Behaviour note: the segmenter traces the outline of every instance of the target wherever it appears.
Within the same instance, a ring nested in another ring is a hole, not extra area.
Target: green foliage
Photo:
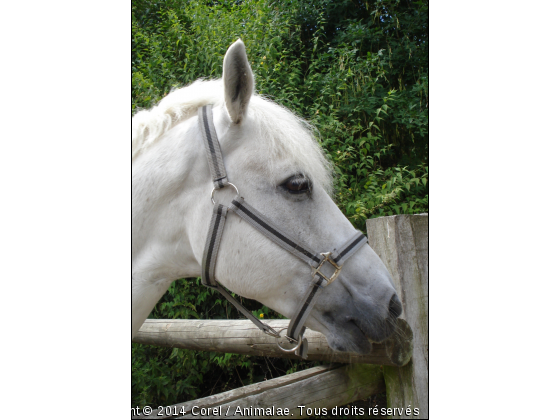
[[[317,365],[319,363],[276,359],[251,357],[242,355],[166,348],[132,343],[132,406],[163,406],[186,401],[273,378]],[[204,286],[199,278],[174,282],[149,316],[154,319],[235,319],[242,318],[232,306],[217,292]],[[263,313],[267,319],[284,318],[268,308],[257,302],[238,297],[246,307],[258,316]]]
[[[364,230],[367,218],[389,215],[428,212],[428,1],[380,0],[307,0],[269,1],[263,0],[229,1],[132,0],[132,112],[151,107],[174,88],[188,84],[201,77],[221,77],[223,56],[229,45],[238,38],[243,38],[254,73],[258,92],[271,98],[302,116],[317,127],[321,145],[334,164],[336,173],[335,198],[341,210],[359,229]],[[165,349],[133,344],[133,404],[165,404],[202,396],[285,373],[304,365],[282,360],[274,361],[240,356]],[[238,318],[238,312],[217,295],[194,281],[176,281],[150,316],[161,318]],[[252,302],[249,307],[257,316],[274,317],[267,308]]]

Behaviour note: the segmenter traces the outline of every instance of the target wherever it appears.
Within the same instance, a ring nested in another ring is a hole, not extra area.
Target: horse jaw
[[[305,325],[324,334],[332,350],[368,353],[371,349],[371,341],[380,342],[389,337],[394,331],[396,320],[402,309],[389,273],[379,258],[369,246],[364,246],[344,264],[341,274],[334,282],[322,289],[315,305]],[[217,276],[224,285],[239,294],[258,301],[289,318],[297,316],[298,305],[312,280],[310,267],[260,234],[233,215],[226,225],[216,270]],[[346,241],[354,234],[355,230],[326,193],[317,187],[312,198],[297,202],[290,202],[274,189],[254,187],[245,189],[247,201],[271,218],[287,232],[316,251],[325,252],[332,250]],[[236,179],[242,178],[242,174],[236,175]]]

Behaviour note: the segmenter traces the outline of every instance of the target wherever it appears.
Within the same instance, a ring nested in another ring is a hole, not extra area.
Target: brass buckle
[[[318,267],[313,270],[313,277],[317,274],[327,281],[327,284],[324,286],[327,286],[333,282],[337,278],[340,273],[342,267],[338,265],[330,258],[331,252],[321,253],[323,258]],[[335,271],[330,278],[324,275],[320,270],[323,265],[327,261],[334,267]]]

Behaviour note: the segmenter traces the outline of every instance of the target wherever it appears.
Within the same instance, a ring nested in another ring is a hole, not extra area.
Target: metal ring
[[[302,343],[302,335],[300,334],[298,339],[298,343],[297,346],[292,349],[286,349],[280,345],[279,341],[281,337],[279,337],[276,339],[276,343],[280,350],[287,353],[291,353],[296,351],[301,347]],[[287,329],[288,328],[283,328],[278,331],[279,334],[282,331]],[[287,338],[290,340],[291,340],[289,337],[285,336]]]
[[[229,182],[227,182],[224,186],[224,187],[229,186],[233,187],[235,190],[237,195],[239,195],[239,191],[237,187],[233,184]],[[216,205],[215,204],[214,197],[214,194],[217,189],[218,188],[214,187],[211,193],[211,198],[212,204]]]

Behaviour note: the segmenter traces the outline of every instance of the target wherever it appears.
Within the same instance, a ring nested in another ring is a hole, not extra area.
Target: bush
[[[188,84],[201,77],[221,77],[224,52],[238,38],[243,38],[254,73],[258,91],[306,118],[317,128],[321,145],[334,164],[336,172],[335,199],[342,212],[363,232],[368,218],[390,215],[428,212],[428,1],[301,0],[269,1],[264,0],[191,2],[176,0],[132,0],[132,112],[151,107],[174,88]],[[226,390],[314,365],[309,363],[151,347],[132,344],[133,405],[166,405]],[[201,285],[199,280],[182,280],[174,283],[150,315],[155,318],[238,318],[237,312],[217,294]],[[255,312],[277,317],[260,304],[253,302],[248,304]]]
[[[149,405],[153,407],[169,405],[225,391],[287,374],[302,369],[315,366],[320,363],[260,357],[157,347],[132,343],[132,407]],[[200,278],[187,280],[185,279],[174,282],[149,316],[154,319],[239,319],[238,311],[217,292],[201,284]],[[241,298],[242,303],[258,317],[262,313],[267,319],[283,318],[260,303]]]

